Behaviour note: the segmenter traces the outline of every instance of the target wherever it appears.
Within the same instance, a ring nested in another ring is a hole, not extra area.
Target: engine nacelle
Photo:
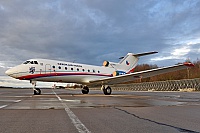
[[[108,67],[110,63],[108,62],[110,61],[104,61],[103,64],[103,66]]]
[[[114,71],[113,74],[113,76],[125,75],[127,73],[123,71]]]

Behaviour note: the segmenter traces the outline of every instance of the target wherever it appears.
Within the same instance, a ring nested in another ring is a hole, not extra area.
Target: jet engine
[[[110,63],[108,62],[110,61],[104,61],[103,64],[103,66],[108,67]]]
[[[127,73],[123,71],[114,71],[113,74],[113,76],[125,75]]]

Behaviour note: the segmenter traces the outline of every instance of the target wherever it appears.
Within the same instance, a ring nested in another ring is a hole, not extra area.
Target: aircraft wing
[[[90,84],[93,85],[107,85],[118,84],[127,82],[135,80],[141,78],[145,78],[155,76],[160,74],[164,74],[165,73],[179,70],[194,66],[192,63],[183,63],[185,64],[180,64],[172,66],[159,68],[148,70],[137,72],[132,73],[123,75],[121,75],[113,77],[103,78],[104,79],[90,81]]]

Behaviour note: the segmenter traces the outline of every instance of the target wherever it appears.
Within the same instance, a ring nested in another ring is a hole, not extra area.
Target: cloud
[[[149,63],[158,64],[161,66],[172,64],[179,62],[183,62],[184,58],[190,57],[195,60],[200,52],[199,41],[194,42],[196,45],[188,45],[188,43],[198,39],[200,35],[200,7],[200,2],[183,0],[182,1],[166,0],[152,1],[140,0],[130,1],[132,0],[122,1],[109,0],[105,3],[100,0],[91,1],[87,0],[79,1],[51,0],[36,1],[32,0],[26,1],[22,0],[14,1],[7,0],[0,2],[0,48],[1,46],[0,57],[0,61],[12,61],[0,65],[0,75],[4,75],[5,68],[19,64],[30,58],[46,58],[70,61],[76,60],[76,62],[101,65],[104,60],[114,61],[118,62],[118,57],[124,56],[129,52],[137,53],[151,51],[158,51],[158,54],[141,58],[140,63]]]
[[[27,87],[31,89],[33,88],[33,85],[29,82],[31,81],[26,80],[22,80],[14,79],[10,77],[6,76],[0,76],[0,86],[11,87],[16,87],[14,88],[21,87]],[[42,88],[46,87],[50,88],[55,84],[57,86],[65,86],[68,84],[66,83],[59,83],[51,82],[53,83],[49,82],[38,82],[36,83],[37,87],[42,87]]]
[[[0,86],[15,87],[28,87],[32,88],[33,87],[30,83],[29,81],[20,80],[14,79],[10,77],[6,76],[0,76]],[[46,87],[44,86],[48,87],[52,87],[50,86],[54,83],[47,83],[39,82],[38,85],[40,87]]]
[[[163,62],[167,60],[172,60],[169,62],[175,62],[173,63],[179,62],[183,62],[187,60],[188,59],[190,59],[192,61],[196,61],[197,58],[198,60],[199,54],[200,44],[200,40],[198,39],[192,41],[180,42],[183,44],[178,44],[174,45],[171,47],[169,48],[171,49],[164,51],[166,52],[162,54],[166,56],[160,56],[150,59],[153,61],[159,61]]]
[[[189,46],[184,46],[184,47],[177,49],[176,49],[171,53],[173,56],[177,56],[177,57],[181,56],[185,56],[186,55],[191,51]]]

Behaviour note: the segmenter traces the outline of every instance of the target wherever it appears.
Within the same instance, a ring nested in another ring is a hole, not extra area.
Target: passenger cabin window
[[[57,67],[60,69],[61,69],[61,66]]]
[[[65,67],[65,70],[67,70],[67,67]]]

